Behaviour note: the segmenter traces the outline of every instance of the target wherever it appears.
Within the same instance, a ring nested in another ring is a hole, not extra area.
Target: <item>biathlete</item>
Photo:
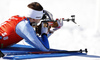
[[[44,11],[45,11],[41,5],[37,2],[33,2],[29,4],[28,5],[29,12],[25,15],[27,16],[23,16],[23,17],[19,15],[17,15],[13,16],[6,21],[0,24],[0,48],[5,48],[12,45],[17,43],[23,39],[24,39],[32,46],[33,46],[38,49],[42,51],[49,51],[50,49],[49,45],[48,38],[52,33],[48,32],[48,27],[44,27],[42,24],[41,31],[41,37],[37,36],[36,32],[35,31],[31,25],[32,24],[37,25],[43,17],[44,13],[45,15]],[[62,23],[58,21],[58,27],[55,27],[56,30],[59,29],[60,26],[61,28],[62,24]],[[51,18],[52,20],[52,17]]]

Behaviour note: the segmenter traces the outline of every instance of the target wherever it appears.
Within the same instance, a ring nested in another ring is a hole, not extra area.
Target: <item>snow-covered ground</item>
[[[24,15],[24,14],[26,10],[25,7],[26,9],[27,4],[31,3],[32,2],[39,2],[44,8],[44,9],[49,11],[53,14],[54,18],[54,19],[59,18],[72,18],[69,16],[73,15],[77,16],[75,17],[77,24],[75,24],[71,22],[64,22],[64,26],[53,34],[54,35],[50,36],[49,40],[50,44],[50,47],[54,49],[71,50],[77,50],[81,48],[82,49],[83,49],[87,48],[89,52],[88,53],[89,56],[83,56],[85,57],[79,56],[70,56],[62,57],[46,58],[42,58],[34,59],[35,60],[100,60],[100,46],[99,48],[100,44],[100,22],[99,20],[100,14],[99,10],[100,12],[100,4],[97,2],[100,2],[99,0],[0,0],[0,23],[8,19],[10,16],[18,14],[19,15]],[[18,44],[22,44],[25,42],[23,41],[22,41]],[[33,60],[33,59],[29,59],[32,60]],[[81,26],[78,26],[79,25]]]

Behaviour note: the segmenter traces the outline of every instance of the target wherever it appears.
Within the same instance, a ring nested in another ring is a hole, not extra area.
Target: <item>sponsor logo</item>
[[[1,34],[3,35],[1,36],[4,36],[8,34],[5,32]]]
[[[8,38],[8,36],[7,36],[3,38],[3,40],[7,40]]]
[[[38,18],[42,18],[40,17],[35,17]]]

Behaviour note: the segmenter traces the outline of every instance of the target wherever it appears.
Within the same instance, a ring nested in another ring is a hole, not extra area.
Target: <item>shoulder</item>
[[[17,29],[21,29],[27,27],[31,27],[31,26],[28,21],[24,19],[25,20],[20,21],[16,26]]]
[[[20,21],[17,25],[23,26],[26,25],[30,25],[28,21],[24,19],[25,20]]]

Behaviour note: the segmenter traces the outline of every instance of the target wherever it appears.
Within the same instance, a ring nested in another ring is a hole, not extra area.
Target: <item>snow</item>
[[[100,5],[99,3],[100,1],[98,0],[8,0],[10,1],[6,0],[0,0],[0,23],[1,23],[9,18],[10,16],[18,14],[19,15],[25,15],[26,8],[27,4],[31,3],[32,2],[39,2],[44,8],[44,9],[49,11],[53,14],[54,18],[54,19],[59,18],[72,18],[69,16],[74,15],[75,15],[75,17],[77,24],[75,24],[71,22],[64,22],[64,26],[53,34],[54,35],[50,36],[49,40],[50,44],[50,47],[55,49],[70,50],[77,50],[81,48],[82,49],[83,49],[87,48],[89,52],[88,53],[89,56],[72,56],[60,57],[46,58],[42,58],[34,59],[35,60],[74,60],[72,59],[77,60],[99,60],[100,58],[100,46],[99,48],[100,44],[100,19],[99,21],[100,17],[100,7],[99,9]],[[25,41],[22,41],[18,44],[24,44],[22,43],[27,44],[23,42]],[[32,60],[33,60],[33,59],[29,59]],[[81,26],[78,26],[79,25]]]

